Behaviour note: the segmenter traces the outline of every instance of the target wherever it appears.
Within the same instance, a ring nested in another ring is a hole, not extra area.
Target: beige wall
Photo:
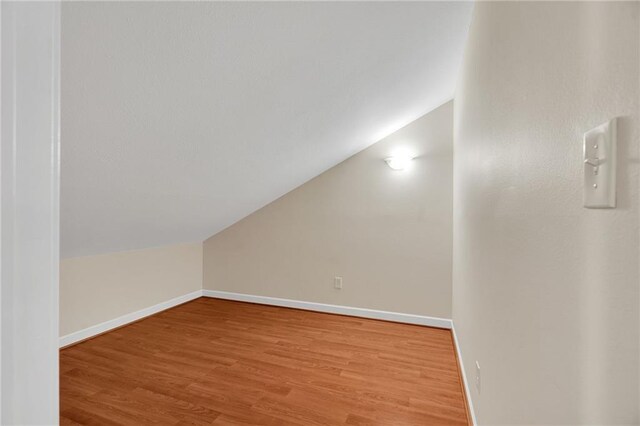
[[[171,299],[202,289],[202,243],[195,243],[93,256],[66,259],[61,261],[60,270],[60,336],[65,335]]]
[[[452,196],[452,102],[449,102],[381,141],[338,165],[204,242],[204,288],[217,290],[449,318],[451,314]],[[382,160],[403,146],[417,156],[410,170],[395,172]],[[343,276],[343,290],[333,289],[333,276]]]
[[[548,424],[638,424],[639,265],[638,196],[639,3],[523,3],[477,2],[455,103],[454,268],[453,317],[468,377],[475,380],[474,361],[481,364],[481,393],[472,386],[472,398],[481,425]],[[618,208],[614,210],[593,210],[582,208],[582,133],[615,116],[622,117],[619,126]]]

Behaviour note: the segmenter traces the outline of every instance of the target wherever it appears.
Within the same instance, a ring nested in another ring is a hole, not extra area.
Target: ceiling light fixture
[[[385,161],[390,168],[398,171],[403,170],[408,167],[413,157],[406,155],[397,155],[390,157],[386,158]]]

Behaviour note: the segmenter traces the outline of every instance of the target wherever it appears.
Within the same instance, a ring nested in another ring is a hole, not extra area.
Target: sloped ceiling
[[[203,240],[450,99],[453,94],[473,4],[458,2],[398,3],[310,3],[118,2],[90,3],[64,2],[62,8],[62,179],[61,222],[62,257],[71,257]]]

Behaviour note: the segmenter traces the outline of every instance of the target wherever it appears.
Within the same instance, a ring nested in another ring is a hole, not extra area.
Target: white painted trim
[[[463,384],[470,413],[473,426],[477,426],[477,423],[469,386],[469,382],[466,376],[466,371],[464,368],[463,359],[454,324],[452,322],[452,328],[451,328],[455,346],[455,348],[459,362],[459,366],[461,370],[461,375],[463,380]]]
[[[345,315],[366,318],[390,321],[404,323],[451,329],[453,322],[449,319],[385,311],[319,303],[278,298],[263,296],[259,296],[204,289],[203,296],[207,297],[246,302],[307,310],[328,313]]]
[[[108,321],[104,322],[64,336],[60,337],[59,342],[60,348],[74,343],[125,325],[143,318],[187,302],[203,296],[203,290],[198,290],[191,293],[186,294],[158,304],[130,313]]]

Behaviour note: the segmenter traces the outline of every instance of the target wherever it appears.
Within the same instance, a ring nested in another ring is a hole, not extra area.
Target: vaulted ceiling
[[[281,3],[263,2],[64,2],[62,9],[62,177],[61,223],[62,257],[70,257],[203,240],[436,107],[452,98],[473,4],[462,2]]]

